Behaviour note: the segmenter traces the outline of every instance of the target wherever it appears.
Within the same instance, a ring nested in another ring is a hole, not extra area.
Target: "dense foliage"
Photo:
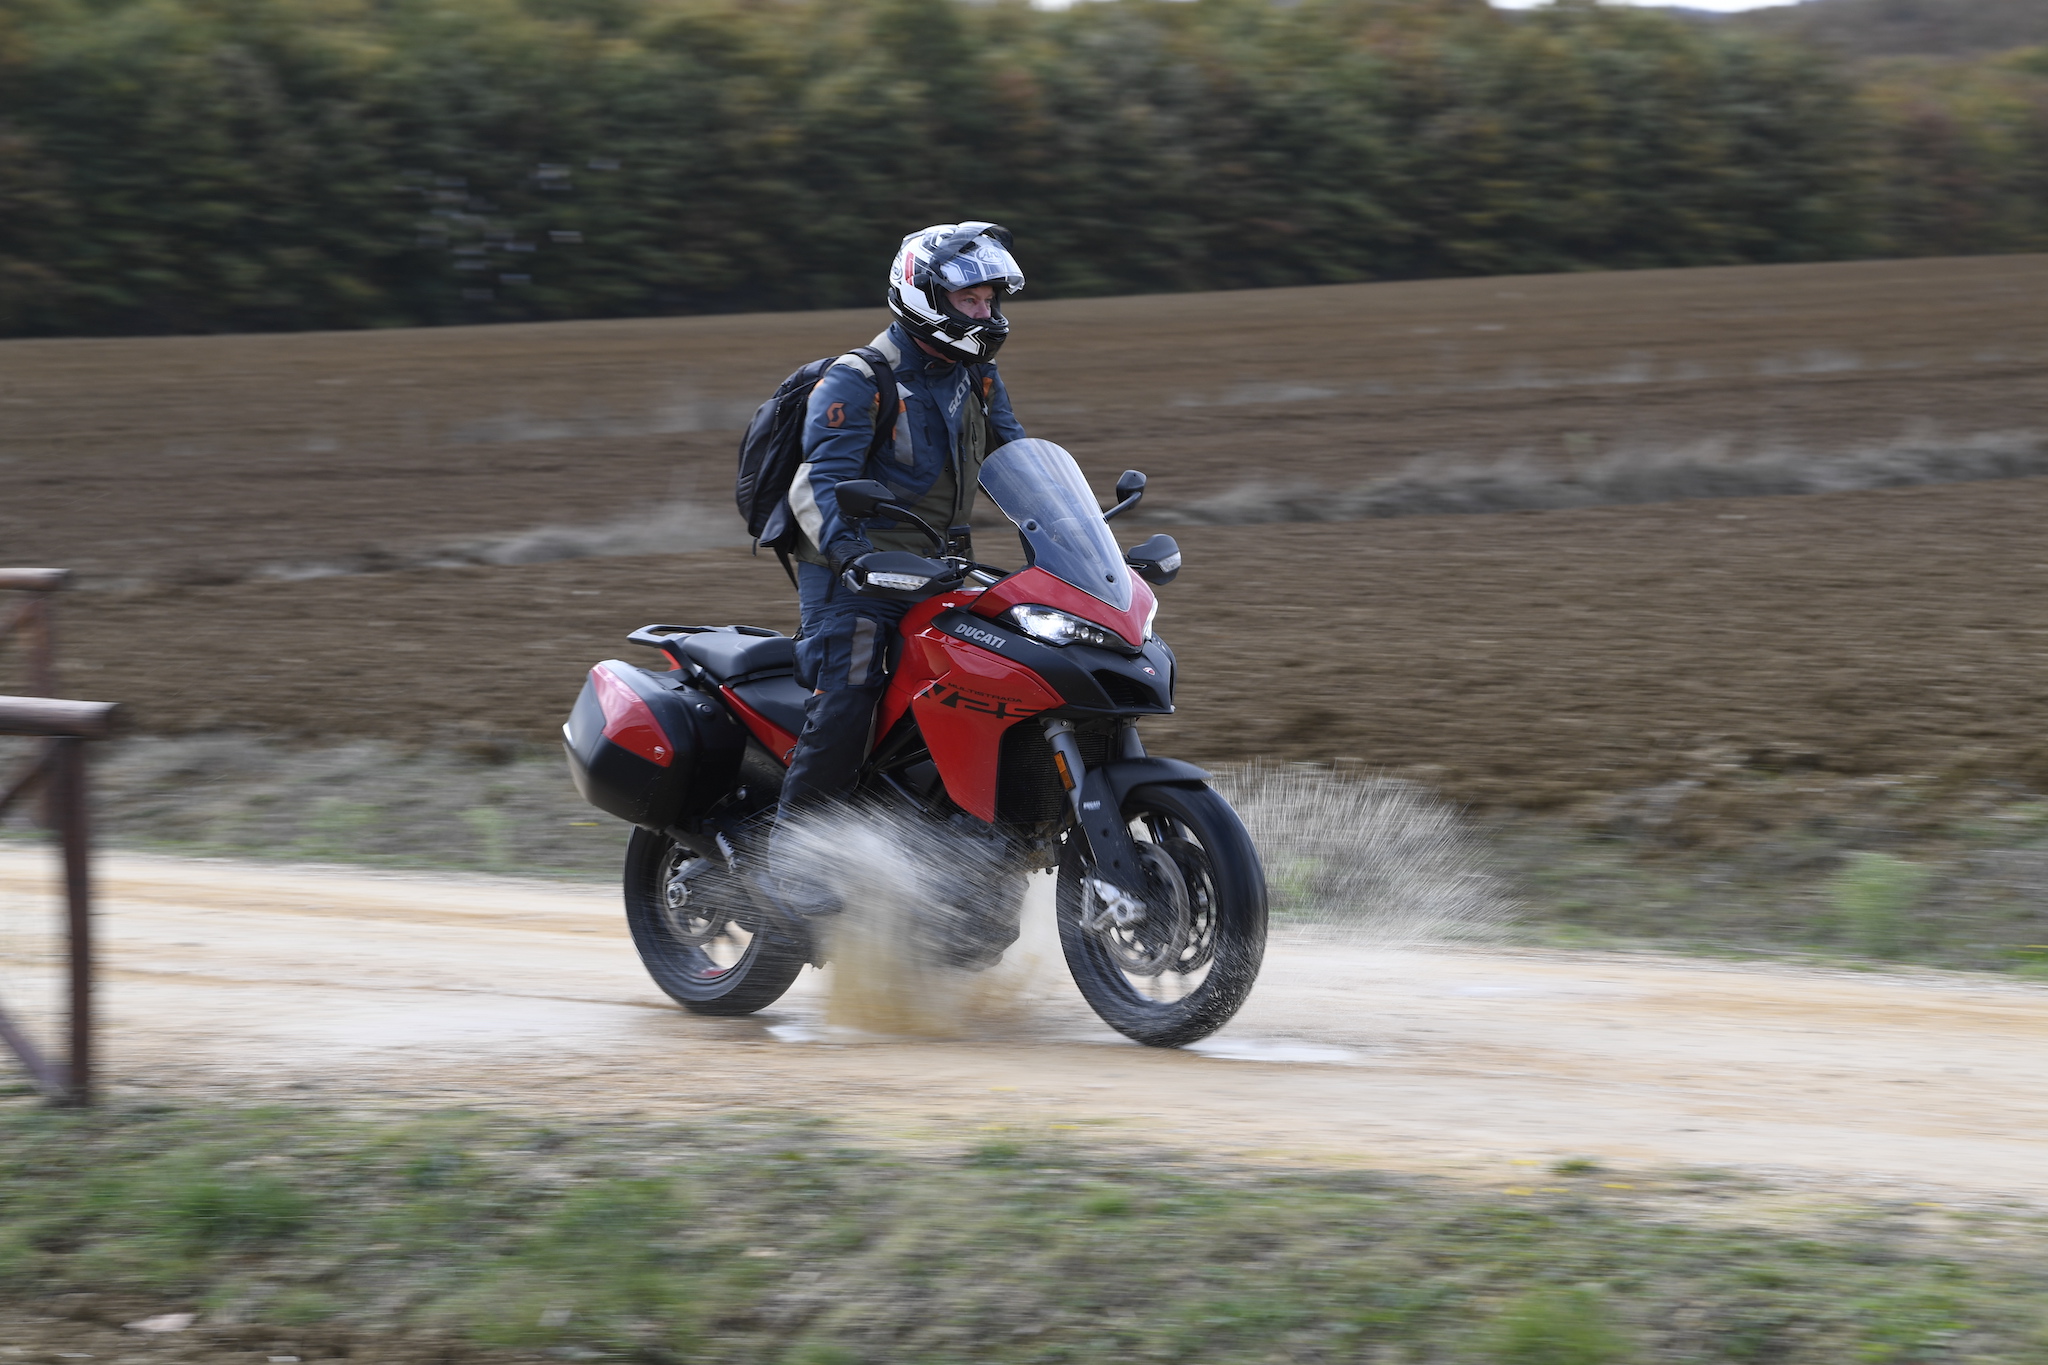
[[[2013,249],[2042,241],[2048,79],[2012,65],[1992,98],[1965,72],[1958,90],[1887,92],[1871,105],[1814,50],[1577,1],[1527,17],[1501,16],[1479,0],[1114,1],[1057,12],[944,0],[0,0],[0,334],[369,326],[869,303],[896,237],[920,224],[975,214],[1013,225],[1037,296],[1287,284],[1446,274],[1823,259],[1882,251]],[[1951,156],[1996,163],[1960,186],[1946,175]]]
[[[1855,57],[1984,55],[2032,45],[2048,44],[2048,7],[2039,0],[1806,0],[1727,15],[1695,13],[1695,19],[1821,44]]]
[[[1864,77],[1863,101],[1871,123],[1882,131],[1873,177],[1870,217],[1876,249],[1899,255],[2048,250],[2048,46],[1968,64],[1905,59],[1875,66]]]

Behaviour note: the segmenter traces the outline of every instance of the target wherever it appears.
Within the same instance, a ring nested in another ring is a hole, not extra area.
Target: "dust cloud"
[[[281,582],[425,568],[532,565],[572,560],[678,553],[743,546],[749,543],[730,510],[706,507],[693,501],[675,500],[636,509],[607,520],[583,525],[544,525],[515,532],[478,537],[413,551],[375,550],[330,560],[269,566],[255,576]]]
[[[1513,917],[1514,903],[1487,867],[1484,843],[1456,809],[1421,784],[1369,773],[1352,773],[1322,765],[1253,763],[1219,771],[1216,786],[1243,817],[1264,862],[1271,911],[1275,924],[1362,946],[1399,947],[1497,939]]]
[[[1063,981],[1064,968],[1054,917],[1052,876],[1016,871],[976,837],[877,810],[824,819],[792,832],[789,854],[844,906],[826,922],[828,1027],[862,1033],[935,1039],[1008,1036],[1044,1017],[1047,998]],[[1513,917],[1513,903],[1486,867],[1484,845],[1457,809],[1416,783],[1318,766],[1255,764],[1221,771],[1216,785],[1243,817],[1264,862],[1274,926],[1299,936],[1361,947],[1400,948],[1499,939]],[[997,963],[969,958],[991,956],[1016,935]]]
[[[1480,464],[1443,455],[1421,459],[1400,473],[1342,490],[1310,482],[1249,482],[1223,494],[1139,515],[1158,523],[1222,525],[1291,522],[1337,522],[1386,517],[1574,509],[1700,499],[1814,494],[2031,477],[2048,474],[2048,436],[2032,431],[2009,431],[1953,438],[1921,433],[1825,455],[1801,448],[1768,448],[1741,455],[1725,437],[1676,447],[1627,448],[1560,461],[1522,454]]]
[[[812,821],[788,833],[787,856],[843,907],[822,921],[828,968],[825,1022],[833,1030],[928,1039],[994,1037],[1012,1033],[1029,1021],[1062,968],[1052,913],[1052,878],[1005,864],[984,839],[882,811],[865,810]]]

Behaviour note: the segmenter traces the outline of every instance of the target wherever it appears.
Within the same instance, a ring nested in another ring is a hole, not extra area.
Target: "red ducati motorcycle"
[[[1146,1045],[1179,1046],[1209,1035],[1237,1012],[1254,983],[1265,947],[1267,910],[1262,866],[1240,819],[1193,764],[1146,754],[1138,729],[1144,717],[1171,714],[1176,659],[1152,629],[1158,586],[1177,575],[1181,553],[1166,535],[1121,553],[1106,523],[1142,498],[1144,475],[1126,472],[1106,513],[1065,449],[1033,438],[1004,445],[983,462],[980,485],[1020,532],[1026,565],[1013,571],[974,562],[963,542],[921,522],[878,481],[841,483],[839,505],[855,521],[881,514],[924,531],[935,555],[870,554],[852,573],[861,592],[914,602],[902,621],[891,682],[880,704],[856,805],[910,821],[945,843],[931,917],[918,947],[969,971],[994,963],[1015,940],[1028,875],[1056,868],[1058,929],[1066,962],[1084,998],[1109,1026]],[[767,834],[810,689],[794,676],[794,640],[760,627],[648,625],[628,637],[667,656],[660,670],[609,659],[592,669],[563,732],[573,778],[588,802],[634,825],[625,862],[625,905],[633,940],[655,983],[687,1009],[706,1015],[750,1014],[778,1000],[807,962],[824,961],[812,923],[784,907],[765,872]]]

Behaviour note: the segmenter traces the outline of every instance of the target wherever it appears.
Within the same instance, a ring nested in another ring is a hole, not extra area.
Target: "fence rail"
[[[13,1051],[40,1089],[53,1100],[76,1105],[89,1105],[93,1098],[92,938],[89,811],[85,743],[110,736],[118,710],[117,704],[55,699],[55,648],[50,595],[62,588],[70,574],[62,569],[0,568],[0,590],[30,593],[28,600],[0,620],[0,644],[17,634],[27,637],[27,683],[37,696],[0,696],[0,735],[42,738],[40,748],[0,788],[0,819],[31,790],[42,790],[42,822],[60,836],[64,869],[69,1006],[65,1056],[60,1060],[47,1054],[0,1008],[0,1041]]]

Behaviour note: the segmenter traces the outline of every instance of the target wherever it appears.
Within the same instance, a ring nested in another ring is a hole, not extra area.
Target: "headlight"
[[[1155,638],[1153,629],[1153,625],[1158,612],[1159,604],[1157,597],[1155,596],[1147,612],[1144,625],[1143,636],[1148,640]]]
[[[1040,605],[1017,605],[1004,612],[998,619],[1037,639],[1056,645],[1081,644],[1128,650],[1128,646],[1112,632],[1064,612]]]

